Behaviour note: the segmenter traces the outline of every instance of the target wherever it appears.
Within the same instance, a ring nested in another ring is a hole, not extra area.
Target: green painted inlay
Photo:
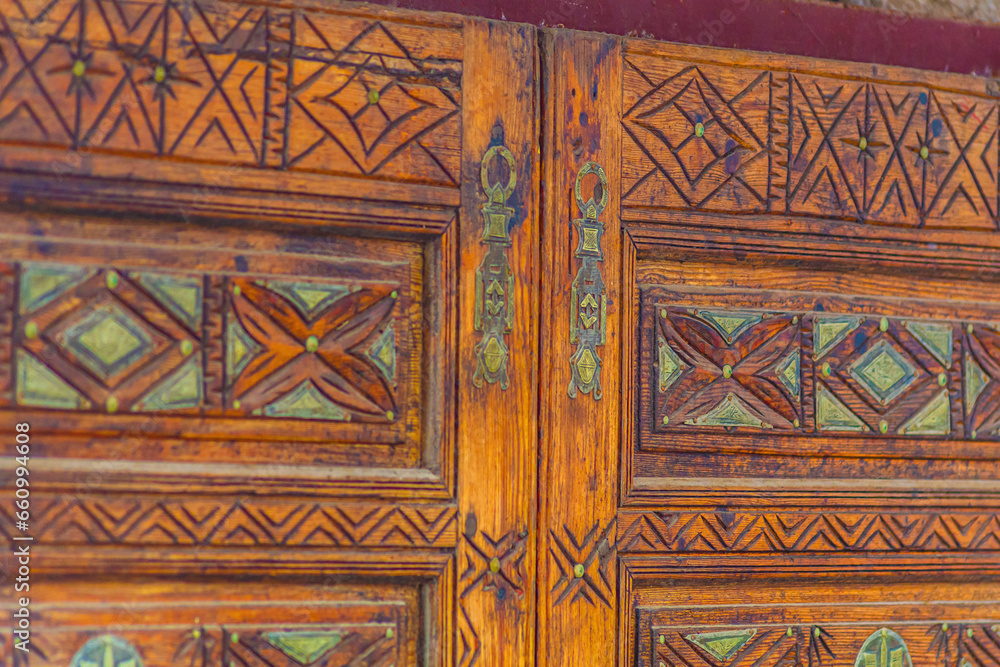
[[[659,392],[666,392],[668,388],[678,380],[688,366],[679,357],[664,338],[660,335],[658,343],[659,352],[658,356],[659,374]]]
[[[148,412],[197,408],[202,404],[203,394],[202,367],[198,360],[193,358],[184,363],[180,368],[158,384],[150,391],[136,404],[131,409],[135,412]]]
[[[75,655],[71,662],[71,667],[143,667],[143,663],[136,649],[129,643],[119,638],[109,635],[105,635],[91,639],[85,643]]]
[[[903,324],[938,361],[942,363],[946,369],[951,367],[953,352],[953,339],[952,326],[947,324],[915,322],[908,321]]]
[[[867,426],[845,405],[830,392],[824,385],[817,383],[816,404],[816,422],[818,430],[859,432],[868,430]]]
[[[138,282],[160,303],[176,316],[191,329],[197,331],[201,325],[203,297],[203,283],[201,278],[154,273],[140,273],[134,275]]]
[[[870,635],[863,644],[856,658],[855,667],[912,667],[912,662],[904,640],[896,633],[886,628],[881,628]]]
[[[817,317],[814,321],[814,358],[819,359],[831,350],[842,341],[855,329],[861,324],[862,319],[855,317],[837,317],[833,318]]]
[[[911,386],[916,379],[916,370],[896,348],[883,339],[873,346],[849,366],[849,372],[868,392],[882,404],[891,402]]]
[[[789,392],[796,401],[800,396],[800,376],[801,356],[797,347],[789,355],[779,362],[776,368],[776,374],[778,379]]]
[[[965,411],[967,416],[971,414],[979,397],[991,379],[976,361],[973,356],[966,352],[964,366],[964,397]]]
[[[761,314],[738,312],[720,312],[700,311],[696,313],[699,318],[713,326],[725,339],[727,343],[731,343],[748,329],[761,320]]]
[[[85,409],[90,407],[90,403],[75,389],[32,355],[22,350],[17,351],[17,380],[16,391],[18,405],[65,409]]]
[[[263,348],[248,334],[235,315],[230,315],[227,324],[226,351],[226,367],[227,383],[232,384],[236,379]]]
[[[685,639],[706,651],[718,660],[723,661],[727,660],[733,656],[755,636],[757,629],[745,629],[747,630],[725,631],[686,635]]]
[[[256,282],[261,286],[278,293],[288,299],[305,318],[311,319],[334,303],[350,293],[349,287],[339,285],[326,285],[317,283],[274,280]]]
[[[899,429],[899,433],[911,435],[948,435],[951,431],[951,413],[949,395],[947,390],[943,389],[920,410],[914,415]]]
[[[19,310],[22,314],[32,311],[52,301],[77,285],[93,274],[93,270],[80,267],[31,263],[27,263],[22,266],[20,279]]]
[[[95,309],[59,335],[59,343],[75,354],[81,363],[105,380],[123,371],[149,353],[153,347],[151,339],[139,322],[115,303],[109,303]]]
[[[695,419],[685,420],[686,424],[698,426],[748,427],[757,428],[772,428],[771,424],[764,422],[750,411],[743,401],[732,393],[728,393],[718,404],[705,414]]]
[[[389,326],[382,332],[366,352],[366,355],[391,383],[395,386],[396,374],[396,343],[394,327],[394,323],[390,322]],[[491,372],[495,372],[493,366],[499,367],[499,363],[490,363],[490,359],[498,359],[499,350],[488,347],[486,351],[487,355],[487,365],[491,367]],[[496,344],[491,337],[490,342],[496,348]]]
[[[329,400],[310,380],[304,380],[291,391],[279,399],[264,407],[264,414],[273,417],[290,417],[306,419],[316,419],[338,421],[348,421],[349,413]]]

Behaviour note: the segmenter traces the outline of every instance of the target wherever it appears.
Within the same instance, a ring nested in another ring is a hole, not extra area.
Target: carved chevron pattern
[[[448,148],[457,144],[460,125],[461,50],[450,45],[442,54],[432,52],[453,37],[445,31],[289,8],[167,0],[31,0],[0,5],[0,50],[4,55],[0,76],[0,142],[30,143],[81,151],[179,157],[200,162],[281,169],[370,174],[457,186],[458,152]],[[78,169],[82,161],[66,158],[62,172]]]
[[[777,552],[786,553],[809,552],[909,552],[1000,551],[1000,514],[891,512],[875,513],[847,512],[668,512],[622,513],[619,520],[618,549],[623,552]]]
[[[829,217],[882,225],[954,227],[989,230],[998,229],[998,113],[996,99],[979,92],[954,92],[928,87],[739,67],[630,54],[624,60],[623,206]]]
[[[596,524],[587,532],[579,536],[567,526],[563,525],[562,530],[550,529],[550,535],[552,542],[549,551],[552,565],[551,574],[556,580],[551,590],[554,605],[584,601],[595,607],[599,605],[611,608],[614,594],[615,566],[617,557],[615,545],[615,519],[606,526]]]
[[[37,539],[56,544],[134,544],[141,545],[268,546],[381,547],[453,548],[457,541],[456,507],[447,505],[418,506],[362,504],[308,503],[287,501],[247,500],[224,502],[209,499],[163,500],[144,498],[110,499],[91,499],[75,497],[33,497],[33,527]],[[14,518],[6,508],[0,508],[0,531],[8,537],[14,534]]]

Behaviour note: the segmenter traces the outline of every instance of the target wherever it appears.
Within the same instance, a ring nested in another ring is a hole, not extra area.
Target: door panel
[[[545,213],[543,302],[550,308],[550,336],[543,335],[543,368],[552,369],[552,390],[543,396],[542,551],[539,660],[562,665],[890,664],[998,664],[991,630],[999,613],[989,588],[997,551],[995,391],[998,128],[995,85],[978,78],[558,32],[546,37]],[[621,390],[575,396],[560,386],[573,370],[573,287],[579,264],[572,179],[590,160],[603,165],[610,191],[607,209],[621,212],[603,221],[607,340],[600,349],[602,386],[621,380]]]
[[[32,653],[4,643],[4,664],[377,665],[528,664],[534,653],[534,533],[538,314],[536,32],[530,27],[348,4],[61,0],[54,3],[0,3],[6,66],[0,74],[0,163],[4,209],[0,215],[0,418],[5,432],[30,424],[31,517],[25,530],[15,515],[11,454],[0,526],[8,541],[31,536]],[[18,606],[8,580],[4,609]]]

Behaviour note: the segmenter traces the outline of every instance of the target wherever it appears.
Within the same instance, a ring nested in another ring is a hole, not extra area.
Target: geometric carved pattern
[[[633,54],[625,58],[625,100],[623,158],[624,206],[824,217],[885,225],[993,230],[998,228],[998,101],[981,92],[954,92],[927,87],[715,65]]]
[[[826,553],[849,552],[951,552],[1000,550],[1000,513],[948,512],[873,512],[827,511],[822,513],[790,510],[770,511],[737,510],[729,512],[676,512],[662,511],[622,513],[616,547],[621,552],[715,553],[733,552]]]
[[[14,324],[14,360],[15,396],[19,405],[57,409],[211,415],[241,414],[254,416],[392,422],[397,416],[397,328],[393,325],[398,295],[395,284],[357,285],[318,282],[223,278],[144,271],[140,272],[27,262],[20,265],[18,299],[6,301],[5,317]],[[215,302],[222,302],[222,340],[209,338],[205,314]],[[222,388],[217,384],[207,349],[223,351]]]
[[[280,546],[453,548],[457,541],[456,508],[446,505],[409,506],[380,503],[328,503],[246,499],[222,502],[210,499],[162,500],[142,497],[116,498],[56,497],[44,496],[35,501],[34,530],[48,542],[63,544],[103,544],[235,546],[245,545]],[[0,535],[15,535],[13,514],[0,507]]]
[[[694,666],[717,667],[782,667],[788,665],[838,665],[864,667],[912,667],[911,652],[917,664],[933,664],[945,667],[983,667],[996,665],[1000,643],[999,626],[994,623],[901,622],[894,624],[898,632],[889,627],[865,623],[825,623],[821,625],[773,625],[769,627],[733,626],[686,628],[661,624],[649,617],[656,613],[655,609],[640,611],[641,636],[637,638],[640,652],[650,656],[651,660],[638,663],[667,667]]]
[[[4,66],[0,71],[0,142],[39,144],[97,153],[169,156],[204,163],[384,176],[456,186],[459,153],[446,147],[459,143],[461,62],[453,57],[434,57],[426,29],[288,8],[249,7],[204,1],[146,0],[125,3],[119,0],[58,0],[7,4],[0,12],[5,28],[0,43]],[[81,164],[69,158],[62,168],[77,169]]]
[[[693,428],[768,429],[778,432],[866,433],[874,435],[998,439],[1000,422],[1000,354],[1000,333],[992,326],[945,321],[930,322],[897,318],[794,312],[756,312],[695,309],[657,305],[653,339],[647,346],[655,415],[653,427],[656,431]]]
[[[572,604],[581,599],[596,607],[598,601],[607,607],[613,607],[615,571],[617,557],[615,545],[615,519],[610,522],[604,529],[597,523],[580,539],[565,525],[560,535],[555,529],[550,530],[552,545],[549,550],[554,569],[553,573],[558,577],[551,591],[556,606],[568,600]]]

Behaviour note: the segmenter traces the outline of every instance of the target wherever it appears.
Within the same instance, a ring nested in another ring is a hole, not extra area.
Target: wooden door
[[[320,665],[525,665],[534,658],[534,543],[538,254],[537,197],[536,34],[530,27],[332,2],[235,3],[222,0],[5,0],[0,3],[0,239],[0,414],[6,487],[0,521],[8,545],[31,554],[6,558],[4,620],[2,665],[269,667]],[[29,459],[15,462],[19,432]]]
[[[993,80],[877,66],[745,53],[557,31],[543,35],[542,379],[538,636],[540,665],[715,666],[980,666],[1000,664],[997,497],[1000,383],[997,88]]]

